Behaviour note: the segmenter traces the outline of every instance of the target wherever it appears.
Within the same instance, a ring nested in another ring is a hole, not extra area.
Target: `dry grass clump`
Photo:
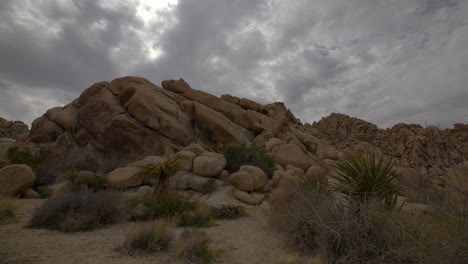
[[[240,205],[222,205],[217,207],[213,207],[212,210],[213,216],[217,219],[234,219],[245,216],[248,216],[248,213],[246,211],[245,207],[244,207]]]
[[[97,189],[102,188],[105,181],[104,178],[100,177],[94,173],[92,172],[84,171],[76,172],[78,171],[75,171],[67,173],[67,174],[63,177],[69,181],[68,187],[70,191],[80,191],[90,189]]]
[[[134,201],[135,205],[132,214],[132,219],[142,221],[152,220],[160,218],[177,216],[182,214],[185,212],[190,211],[196,208],[196,203],[190,201],[190,198],[184,196],[176,192],[170,191],[160,193],[155,197],[149,197]]]
[[[15,215],[14,211],[16,210],[17,206],[15,203],[14,199],[9,197],[0,197],[0,224],[6,224],[13,223],[15,220]]]
[[[30,223],[30,227],[37,228],[46,228],[65,232],[86,231],[101,227],[110,224],[117,222],[125,218],[128,212],[127,202],[119,193],[106,191],[97,193],[91,192],[82,192],[66,193],[62,196],[55,197],[45,202],[42,207],[37,209],[32,218]]]
[[[213,263],[217,256],[218,256],[218,252],[214,249],[210,247],[211,241],[208,237],[205,232],[199,230],[193,229],[185,229],[177,240],[176,240],[174,245],[177,257],[179,257],[193,263],[197,263],[206,264]]]
[[[214,219],[212,209],[211,207],[204,204],[198,204],[196,208],[194,210],[186,212],[180,215],[178,225],[181,226],[187,226],[204,227],[212,225],[214,223]]]
[[[330,263],[465,263],[468,256],[468,242],[458,235],[456,226],[441,215],[429,214],[418,212],[410,213],[390,210],[378,200],[367,200],[362,203],[344,203],[335,199],[328,192],[319,192],[317,188],[312,185],[294,181],[290,182],[285,181],[271,196],[269,223],[278,231],[286,235],[289,240],[300,249],[309,254],[318,255]]]
[[[159,221],[133,223],[128,227],[125,242],[123,247],[133,250],[143,250],[153,252],[165,251],[169,249],[174,237],[173,230],[175,225],[171,222],[166,220],[157,220]]]

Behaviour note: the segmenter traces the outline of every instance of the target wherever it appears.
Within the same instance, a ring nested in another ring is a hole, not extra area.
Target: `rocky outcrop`
[[[7,195],[13,195],[26,189],[34,183],[36,177],[34,173],[31,168],[26,165],[20,164],[16,164],[14,165],[10,165],[0,169],[0,196]]]
[[[455,124],[453,129],[440,129],[434,126],[429,126],[425,128],[419,125],[398,124],[389,129],[384,130],[378,128],[374,124],[355,118],[350,117],[346,115],[334,113],[327,117],[322,118],[321,120],[305,127],[306,132],[337,148],[337,149],[359,151],[369,150],[377,154],[382,154],[392,158],[398,167],[406,167],[418,170],[421,174],[433,179],[440,177],[445,178],[450,168],[458,163],[462,160],[468,159],[468,125],[462,124]]]
[[[20,121],[8,121],[5,119],[0,117],[0,138],[10,138],[15,139],[20,135],[28,132],[28,126],[24,123]]]

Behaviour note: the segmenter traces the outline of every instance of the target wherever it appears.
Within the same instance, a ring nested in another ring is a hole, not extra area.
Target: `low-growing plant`
[[[212,208],[213,216],[217,219],[233,219],[241,217],[248,216],[248,214],[244,206],[238,205],[220,205],[222,206],[217,206]]]
[[[41,198],[45,199],[49,198],[52,194],[52,191],[47,188],[39,188],[38,187],[37,192],[40,194]]]
[[[213,213],[212,212],[212,208],[204,204],[198,204],[196,208],[194,210],[182,213],[179,217],[179,220],[178,225],[181,226],[187,226],[204,227],[212,225],[214,221]]]
[[[42,164],[44,160],[44,156],[41,154],[34,154],[29,151],[29,149],[18,151],[18,149],[14,147],[10,147],[7,151],[8,159],[9,163],[12,164],[23,164],[27,165],[32,168],[36,168]]]
[[[362,203],[368,200],[380,200],[387,208],[394,208],[396,204],[398,195],[402,188],[400,185],[393,182],[396,173],[393,168],[392,159],[384,163],[383,156],[376,160],[375,155],[371,153],[357,153],[354,155],[349,155],[343,159],[335,162],[335,166],[338,170],[338,176],[334,178],[339,182],[331,187],[344,194],[346,199],[351,203],[355,202]]]
[[[227,118],[232,122],[235,122],[235,116],[233,112],[229,111],[227,112],[223,112],[223,115]]]
[[[134,211],[132,214],[132,220],[151,220],[164,217],[170,217],[183,214],[185,212],[190,211],[196,208],[196,203],[190,201],[190,198],[184,196],[176,192],[167,192],[161,193],[155,197],[150,197],[135,201]]]
[[[249,165],[256,166],[263,170],[271,180],[273,173],[276,169],[274,160],[271,156],[267,154],[265,148],[252,144],[249,146],[243,144],[239,146],[233,145],[226,145],[223,149],[224,155],[227,161],[226,170],[231,173],[234,173],[238,171],[242,165]]]
[[[213,263],[218,256],[220,252],[210,247],[211,241],[208,237],[205,232],[199,230],[193,229],[185,229],[180,236],[175,242],[175,248],[177,257],[182,258],[190,262],[195,263],[206,264]]]
[[[128,227],[126,236],[124,246],[125,247],[131,250],[143,250],[151,252],[155,252],[168,250],[174,238],[173,230],[175,226],[170,221],[164,220],[157,220],[159,221],[147,222],[143,222],[133,223]]]
[[[30,223],[30,227],[35,228],[43,228],[57,230],[65,232],[86,231],[108,225],[119,221],[125,219],[128,212],[128,204],[121,194],[113,192],[104,191],[102,192],[78,192],[66,193],[62,196],[55,197],[48,200],[40,207],[34,213]]]
[[[104,178],[98,176],[94,173],[85,171],[78,172],[74,171],[75,172],[69,172],[63,177],[69,181],[69,187],[71,191],[79,191],[83,190],[83,186],[86,186],[85,189],[89,188],[90,189],[97,189],[102,187],[105,181]]]
[[[13,223],[15,220],[15,211],[17,207],[15,203],[14,199],[13,199],[9,197],[0,197],[0,224],[6,224]]]
[[[161,162],[143,167],[141,171],[145,178],[150,179],[157,179],[158,181],[154,189],[153,196],[155,197],[162,193],[167,192],[169,186],[168,184],[169,178],[175,175],[180,169],[180,160],[176,157],[169,157],[165,156]]]

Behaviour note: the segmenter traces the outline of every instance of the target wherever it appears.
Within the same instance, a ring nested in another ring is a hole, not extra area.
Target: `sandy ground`
[[[17,200],[20,207],[16,210],[17,222],[12,224],[0,225],[0,264],[11,263],[94,263],[185,263],[181,260],[176,259],[173,253],[139,254],[131,256],[127,253],[117,249],[124,242],[128,222],[117,224],[101,229],[90,232],[64,233],[39,229],[32,229],[25,227],[29,221],[36,207],[40,207],[44,200]],[[244,217],[233,220],[218,220],[214,226],[203,229],[213,241],[213,246],[221,250],[220,256],[215,263],[297,263],[296,261],[291,261],[293,253],[287,252],[277,234],[269,230],[266,219],[261,207],[247,209],[251,217]]]

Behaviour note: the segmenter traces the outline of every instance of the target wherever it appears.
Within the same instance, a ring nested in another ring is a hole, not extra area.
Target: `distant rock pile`
[[[0,138],[10,138],[15,139],[20,135],[28,132],[28,126],[22,122],[20,121],[8,121],[5,119],[0,117]]]

